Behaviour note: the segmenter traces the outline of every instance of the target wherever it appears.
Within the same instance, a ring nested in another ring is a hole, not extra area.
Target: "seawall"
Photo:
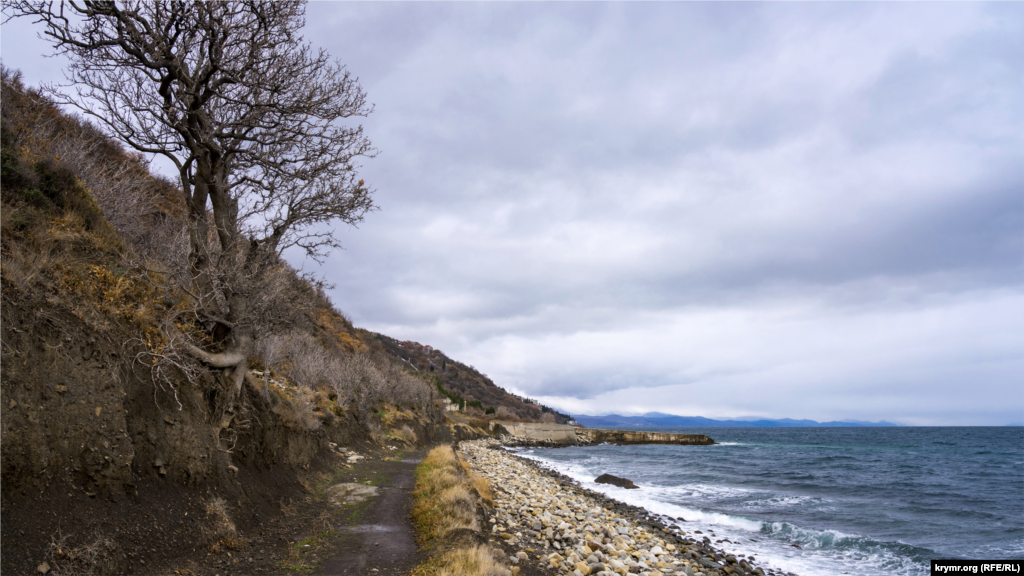
[[[627,431],[581,428],[557,424],[490,421],[490,430],[524,441],[566,445],[587,445],[604,443],[619,444],[664,444],[687,445],[711,445],[717,442],[703,434],[687,434],[639,431]]]
[[[575,432],[580,444],[597,444],[601,443],[620,444],[666,444],[689,445],[712,445],[717,443],[705,434],[688,434],[640,431],[626,431],[582,428],[577,428]]]

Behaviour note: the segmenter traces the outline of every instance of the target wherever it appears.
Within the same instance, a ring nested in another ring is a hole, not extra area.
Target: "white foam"
[[[731,499],[748,497],[752,491],[747,489],[697,483],[674,486],[644,486],[645,489],[657,495],[658,499],[672,503],[683,504],[688,500],[697,498],[718,500],[727,498]]]
[[[817,505],[816,508],[820,510],[823,503],[830,502],[830,500],[818,497],[793,495],[772,495],[765,498],[751,500],[741,503],[745,507],[758,510],[771,509],[776,510],[780,508],[784,508],[798,506],[806,506],[813,503]]]

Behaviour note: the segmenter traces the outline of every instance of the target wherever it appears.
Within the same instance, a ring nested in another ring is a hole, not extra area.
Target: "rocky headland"
[[[582,487],[574,480],[508,451],[499,440],[482,439],[459,443],[459,450],[473,469],[488,480],[494,492],[494,505],[489,515],[487,530],[495,542],[501,544],[513,565],[513,573],[543,573],[579,576],[612,576],[616,574],[711,576],[737,575],[744,576],[782,575],[786,573],[758,567],[755,556],[735,556],[713,546],[713,534],[687,530],[680,526],[682,519],[659,516]]]

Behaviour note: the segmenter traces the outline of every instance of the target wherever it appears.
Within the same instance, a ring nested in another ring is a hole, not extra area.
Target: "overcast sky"
[[[356,229],[339,230],[345,250],[334,253],[319,271],[336,285],[331,298],[361,327],[432,345],[491,376],[497,384],[573,414],[664,412],[699,416],[883,420],[909,424],[999,425],[1024,421],[1024,4],[722,3],[324,3],[308,6],[307,38],[348,65],[377,107],[364,126],[381,153],[361,170],[381,208]],[[59,78],[61,61],[39,57],[48,50],[25,21],[2,26],[3,64],[22,69],[28,82]]]

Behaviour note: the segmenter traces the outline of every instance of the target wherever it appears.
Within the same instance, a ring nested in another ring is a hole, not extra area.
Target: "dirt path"
[[[364,475],[371,469],[379,492],[367,502],[361,513],[350,516],[344,524],[335,527],[342,535],[341,542],[336,550],[315,573],[320,576],[361,575],[386,576],[404,576],[417,564],[420,559],[410,516],[411,494],[415,484],[414,469],[424,456],[424,452],[411,452],[398,461],[381,461],[367,462],[361,466]]]

